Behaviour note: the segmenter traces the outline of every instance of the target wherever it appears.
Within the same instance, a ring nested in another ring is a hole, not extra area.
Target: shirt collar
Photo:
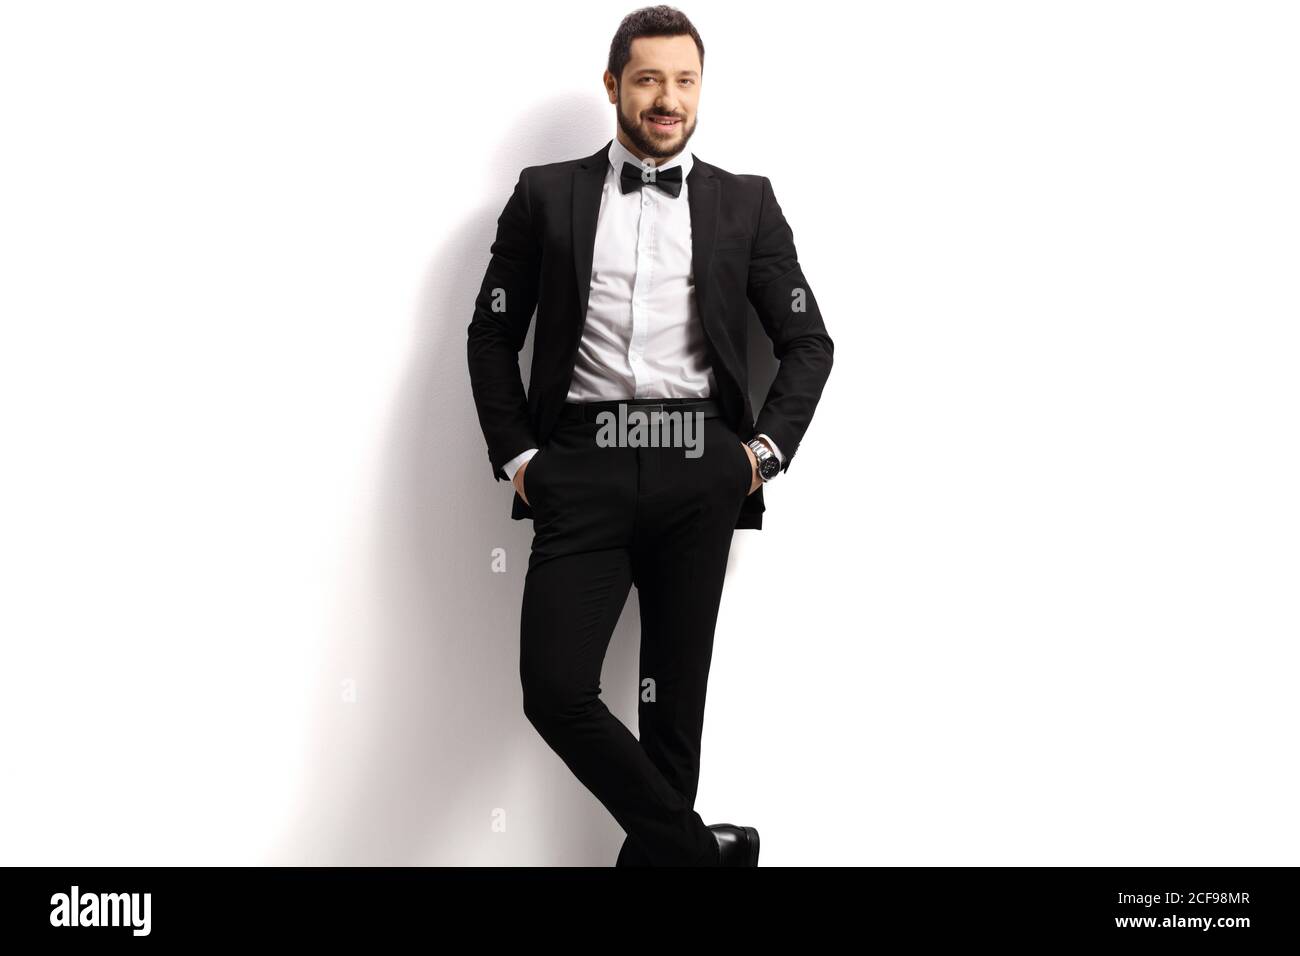
[[[623,163],[628,162],[640,168],[643,164],[642,160],[629,151],[616,137],[612,139],[608,154],[610,164],[614,171],[616,176],[621,173]],[[656,167],[657,172],[681,165],[683,183],[689,175],[693,165],[693,156],[688,150],[684,150]]]

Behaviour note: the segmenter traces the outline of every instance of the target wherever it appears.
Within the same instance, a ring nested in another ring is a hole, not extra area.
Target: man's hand
[[[747,443],[741,442],[750,461],[752,473],[751,484],[747,496],[752,493],[762,484],[762,480],[759,475],[756,455]],[[764,442],[765,446],[768,443]]]
[[[512,482],[516,491],[525,502],[525,503],[531,506],[524,491],[524,475],[527,468],[532,459],[530,458],[522,463],[513,476]]]

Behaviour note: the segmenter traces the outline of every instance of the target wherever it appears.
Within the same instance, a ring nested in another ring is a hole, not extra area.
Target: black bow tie
[[[664,192],[675,198],[679,196],[682,188],[682,169],[680,164],[662,171],[625,161],[622,167],[620,178],[621,191],[625,194],[633,190],[639,190],[646,183],[658,186]],[[643,180],[643,169],[649,178]]]

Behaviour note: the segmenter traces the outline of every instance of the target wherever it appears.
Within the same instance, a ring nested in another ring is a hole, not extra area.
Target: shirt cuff
[[[539,449],[533,448],[525,451],[503,464],[503,469],[506,473],[508,478],[513,482],[514,475],[524,462],[528,461]]]

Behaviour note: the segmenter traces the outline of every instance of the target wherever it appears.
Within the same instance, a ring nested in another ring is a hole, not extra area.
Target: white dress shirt
[[[681,165],[682,189],[676,198],[647,181],[640,190],[621,191],[621,170],[626,161],[641,169],[645,164],[616,138],[612,140],[597,222],[587,313],[566,401],[575,402],[606,401],[633,398],[708,398],[715,393],[716,380],[709,362],[704,330],[697,311],[692,258],[692,239],[687,179],[694,161],[690,152],[679,153],[655,167],[658,172]],[[521,464],[537,452],[531,448],[502,465],[511,480]],[[782,462],[780,451],[767,434],[761,436]]]

